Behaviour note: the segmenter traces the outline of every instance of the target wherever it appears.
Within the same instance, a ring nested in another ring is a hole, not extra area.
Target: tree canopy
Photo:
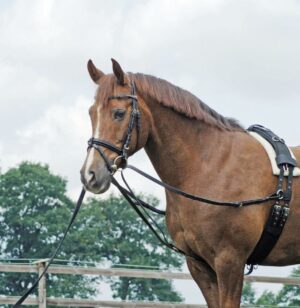
[[[0,251],[1,258],[12,259],[38,259],[47,258],[51,256],[64,232],[75,204],[66,194],[66,180],[50,172],[49,167],[39,164],[25,162],[0,175],[0,236],[1,240]],[[92,261],[112,266],[119,264],[130,264],[157,267],[162,269],[179,268],[183,262],[183,258],[164,248],[136,215],[123,198],[112,195],[104,199],[94,198],[88,199],[82,207],[77,219],[69,233],[58,257],[67,260],[73,264],[80,261]],[[162,280],[156,280],[122,278],[108,280],[113,290],[113,296],[117,298],[135,300],[155,300],[182,301],[181,297],[174,289],[170,281]],[[58,297],[90,297],[98,292],[98,284],[99,278],[93,279],[82,276],[60,275],[48,275],[47,282],[47,295]],[[27,275],[0,273],[0,294],[11,295],[21,295],[37,277],[31,273]],[[158,206],[158,200],[148,195],[149,202]],[[164,219],[156,216],[157,223],[164,228]]]
[[[25,162],[16,168],[12,168],[4,174],[0,175],[0,202],[1,214],[0,235],[1,241],[0,250],[1,258],[12,259],[41,259],[50,257],[62,236],[74,206],[73,202],[66,196],[66,181],[60,177],[52,174],[47,166],[43,166],[39,164],[33,164]],[[56,275],[51,275],[48,280],[48,295],[63,296],[75,296],[87,297],[92,295],[97,290],[88,283],[86,278],[79,279],[75,276],[62,276],[57,280]],[[0,290],[1,294],[12,295],[21,295],[35,280],[37,275],[31,274],[15,274],[1,273],[0,278]],[[75,258],[79,250],[73,249],[71,253],[68,245],[64,245],[59,256],[64,258],[66,257]],[[66,286],[72,284],[73,286],[68,292]]]
[[[300,307],[300,285],[284,285],[278,293],[273,292],[266,289],[258,298],[256,295],[251,283],[245,283],[243,291],[242,302],[243,304],[252,305],[271,307]],[[300,267],[296,267],[292,272],[291,277],[299,277],[300,273]]]
[[[141,265],[163,269],[180,268],[183,262],[183,258],[171,251],[161,245],[145,224],[141,221],[123,198],[111,195],[108,199],[100,200],[93,198],[89,200],[82,210],[81,215],[88,218],[85,224],[81,223],[85,230],[85,234],[89,234],[90,240],[101,238],[96,245],[96,249],[101,256],[113,264],[126,264]],[[132,300],[162,300],[179,301],[183,299],[174,291],[171,282],[166,280],[146,279],[135,279],[127,278],[111,279],[113,293],[113,297],[118,298]],[[152,197],[148,197],[148,201],[154,205],[158,205],[158,200]],[[163,219],[157,216],[156,220],[160,227],[164,229]],[[82,251],[86,248],[82,246]],[[93,232],[93,238],[90,236]]]

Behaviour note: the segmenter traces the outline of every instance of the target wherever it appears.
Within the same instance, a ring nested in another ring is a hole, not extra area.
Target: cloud
[[[1,142],[5,144],[2,162],[4,169],[23,158],[49,161],[59,173],[66,175],[73,184],[79,177],[72,175],[75,167],[79,169],[81,162],[79,158],[70,158],[84,156],[83,145],[89,136],[89,120],[86,113],[96,89],[86,72],[86,62],[91,57],[104,72],[111,72],[110,56],[117,57],[125,70],[140,71],[162,77],[193,92],[220,113],[240,119],[246,126],[255,123],[262,123],[272,128],[294,145],[298,142],[297,125],[300,108],[298,103],[300,70],[299,62],[300,42],[297,38],[299,31],[300,3],[294,0],[249,2],[232,0],[228,1],[217,0],[209,1],[156,0],[139,2],[131,1],[77,1],[75,6],[72,1],[32,1],[30,7],[25,0],[17,0],[3,7],[0,12],[0,83],[2,87],[0,108]],[[137,161],[145,161],[143,155]],[[150,163],[146,168],[151,171]],[[290,123],[285,124],[287,117]]]
[[[55,172],[67,177],[72,185],[80,186],[79,177],[79,170],[85,156],[86,150],[86,142],[90,134],[90,125],[87,110],[90,103],[85,97],[78,97],[73,106],[53,105],[47,109],[43,115],[28,125],[17,131],[17,143],[22,152],[9,153],[9,164],[12,165],[24,160],[47,163],[51,168]]]
[[[56,105],[52,105],[41,118],[32,123],[26,128],[21,131],[17,131],[18,136],[22,138],[22,143],[32,143],[33,140],[41,140],[36,144],[39,146],[43,145],[47,146],[47,145],[51,146],[59,142],[64,143],[64,138],[56,138],[59,136],[64,136],[73,143],[77,138],[82,139],[82,136],[86,135],[88,125],[87,116],[84,117],[83,114],[87,115],[87,106],[89,106],[89,100],[82,97],[79,97],[73,106]]]

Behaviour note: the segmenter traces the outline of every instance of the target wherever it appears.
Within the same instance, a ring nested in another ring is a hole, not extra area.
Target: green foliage
[[[262,295],[259,297],[255,303],[257,305],[262,305],[271,306],[275,306],[280,303],[279,302],[276,296],[273,292],[269,291],[264,291]]]
[[[165,301],[180,302],[184,299],[175,291],[172,285],[169,281],[165,280],[151,279],[145,279],[129,278],[125,277],[117,280],[116,282],[112,282],[112,288],[114,291],[113,298],[120,298],[123,300],[130,300],[134,301],[137,300],[160,301]]]
[[[10,169],[7,173],[0,175],[0,206],[1,210],[0,239],[1,237],[0,253],[2,258],[8,258],[17,259],[24,258],[37,259],[48,258],[53,252],[62,236],[70,217],[74,204],[66,195],[66,181],[60,177],[50,173],[48,166],[43,166],[39,164],[33,164],[25,162],[17,168]],[[65,295],[87,297],[95,293],[95,288],[89,286],[88,279],[77,276],[70,276],[58,279],[56,274],[48,278],[48,296],[67,296]],[[2,273],[0,276],[0,293],[8,295],[20,295],[37,279],[35,274],[26,275]],[[64,257],[68,256],[75,258],[79,250],[73,249],[71,254],[69,247],[64,245],[59,256]],[[68,294],[66,292],[66,285],[73,285]]]
[[[254,304],[255,302],[255,292],[253,288],[251,283],[245,282],[247,283],[244,283],[242,295],[241,299],[241,303],[247,305]]]
[[[278,294],[276,294],[271,291],[265,290],[259,298],[256,298],[254,290],[251,283],[245,283],[244,286],[242,298],[242,304],[247,305],[253,305],[261,307],[300,307],[300,286],[286,285],[280,290]],[[293,271],[293,275],[299,275],[300,271],[300,268]]]
[[[183,258],[170,250],[162,246],[148,228],[130,207],[122,197],[118,197],[111,195],[108,199],[101,200],[94,198],[89,199],[80,213],[81,217],[88,217],[84,224],[80,218],[78,221],[89,237],[85,239],[92,242],[98,254],[107,261],[113,264],[128,264],[149,266],[164,269],[179,268],[183,262]],[[119,279],[110,279],[114,297],[117,298],[135,300],[152,300],[181,301],[182,299],[173,289],[171,282],[166,280],[121,278]],[[147,201],[154,205],[158,205],[158,200],[149,196]],[[164,224],[163,218],[156,217],[156,221],[163,230]],[[87,249],[87,245],[81,249]]]
[[[287,307],[293,306],[296,307],[300,306],[300,286],[298,285],[284,285],[282,289],[280,291],[277,297],[278,303],[283,304]],[[292,272],[292,275],[290,276],[294,276],[299,277],[300,273],[300,267],[296,267]]]
[[[39,259],[51,256],[63,234],[75,205],[66,195],[66,181],[60,177],[52,174],[47,166],[25,162],[18,167],[0,175],[0,254],[2,258],[22,258]],[[94,261],[112,264],[132,264],[158,267],[162,269],[178,268],[183,264],[183,258],[164,248],[160,244],[123,198],[111,196],[105,199],[90,198],[82,207],[77,219],[66,239],[59,255],[60,258],[67,259],[71,262],[80,261]],[[114,298],[137,300],[154,300],[179,301],[183,299],[175,291],[170,281],[139,279],[122,278],[108,280],[112,287]],[[75,275],[53,275],[48,275],[47,288],[47,296],[64,297],[90,297],[95,294],[98,279]],[[0,278],[0,294],[11,295],[21,295],[37,277],[32,274],[13,274],[1,273]],[[164,224],[163,218],[155,217],[156,221],[162,229]],[[158,205],[158,200],[148,196],[148,200],[154,205]]]
[[[262,295],[257,299],[256,300],[255,291],[251,283],[246,282],[244,285],[241,303],[245,305],[252,305],[264,307],[266,304],[266,307],[277,307],[277,304],[281,303],[273,292],[269,291],[264,291]]]

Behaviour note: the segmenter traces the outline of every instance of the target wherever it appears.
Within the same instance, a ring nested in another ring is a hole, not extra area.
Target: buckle
[[[277,191],[276,194],[279,200],[283,200],[284,196],[284,194],[283,189],[282,191],[281,189]]]
[[[280,138],[277,136],[273,136],[272,139],[274,142],[280,142],[284,144],[285,143],[284,139]]]

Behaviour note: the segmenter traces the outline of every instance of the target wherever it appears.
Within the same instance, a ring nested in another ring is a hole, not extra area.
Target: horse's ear
[[[92,79],[95,83],[97,83],[101,77],[105,75],[103,72],[96,68],[97,67],[93,64],[92,60],[89,60],[87,66],[89,73]]]
[[[116,77],[119,84],[124,85],[125,83],[125,74],[120,65],[116,60],[112,58],[111,60],[113,65],[113,71]]]

